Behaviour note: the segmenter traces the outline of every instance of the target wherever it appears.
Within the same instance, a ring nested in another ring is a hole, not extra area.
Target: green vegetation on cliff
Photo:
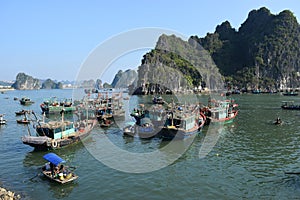
[[[190,39],[195,40],[207,50],[210,54],[223,75],[227,76],[227,79],[242,87],[299,87],[300,57],[300,27],[295,17],[291,11],[285,10],[276,15],[271,14],[267,8],[263,7],[258,10],[254,10],[250,12],[246,20],[237,31],[231,27],[230,23],[227,21],[217,26],[214,33],[208,33],[203,39],[193,35]]]
[[[222,87],[222,78],[218,70],[207,51],[206,51],[195,42],[194,43],[185,41],[180,38],[173,35],[168,36],[162,34],[159,38],[155,48],[148,53],[144,55],[141,65],[138,69],[138,77],[137,86],[142,88],[138,93],[145,92],[143,93],[162,92],[168,90],[175,91],[182,91],[188,89],[192,89],[206,86],[213,89]]]

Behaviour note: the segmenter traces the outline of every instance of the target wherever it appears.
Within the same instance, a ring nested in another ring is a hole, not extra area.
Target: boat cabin
[[[39,136],[46,136],[53,139],[59,139],[73,135],[75,132],[74,124],[73,123],[68,121],[63,121],[65,122],[50,122],[36,127],[36,130]]]
[[[211,118],[218,120],[222,119],[226,119],[224,118],[228,117],[228,110],[224,108],[220,108],[222,107],[218,108],[214,108],[210,109],[211,114]]]
[[[195,125],[195,115],[189,115],[182,117],[177,116],[172,119],[172,114],[167,114],[168,118],[167,118],[165,126],[169,128],[173,127],[180,128],[184,130],[188,130],[193,128]]]
[[[282,101],[282,105],[280,106],[285,107],[289,107],[294,106],[294,101]]]

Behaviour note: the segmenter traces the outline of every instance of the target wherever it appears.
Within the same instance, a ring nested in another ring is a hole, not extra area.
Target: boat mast
[[[30,128],[29,127],[28,123],[26,123],[28,131],[29,136],[31,136]],[[26,113],[25,111],[24,114],[25,120],[27,120]]]

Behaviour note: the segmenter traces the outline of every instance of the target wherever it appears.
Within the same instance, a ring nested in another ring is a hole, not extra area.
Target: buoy
[[[51,143],[51,144],[53,148],[56,148],[58,144],[57,141],[53,140]]]

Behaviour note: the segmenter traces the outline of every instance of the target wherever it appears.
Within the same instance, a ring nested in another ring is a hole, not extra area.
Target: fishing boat
[[[104,118],[100,124],[100,127],[109,127],[115,123],[111,120]]]
[[[287,91],[282,94],[285,96],[297,96],[298,94],[298,92],[291,91]]]
[[[146,116],[148,116],[149,112],[149,111],[144,109],[144,104],[139,104],[139,108],[134,108],[130,115],[132,117],[135,119],[137,125],[140,125],[141,123],[141,119],[145,117]]]
[[[27,97],[23,97],[19,100],[21,105],[30,105],[34,103],[35,102],[31,101],[31,99]]]
[[[16,116],[23,115],[26,113],[30,113],[30,111],[28,110],[23,110],[19,111],[15,112],[15,114],[18,115]]]
[[[150,139],[156,136],[157,132],[155,129],[154,125],[149,117],[144,117],[146,118],[142,118],[140,122],[140,125],[136,125],[135,127],[135,131],[138,136],[139,137],[145,139]]]
[[[22,119],[20,119],[16,120],[18,124],[30,124],[30,120],[29,120],[26,118]]]
[[[87,119],[78,121],[74,123],[70,121],[64,121],[63,112],[62,113],[62,121],[51,121],[46,123],[44,122],[40,123],[38,119],[37,122],[39,123],[35,126],[35,130],[36,134],[31,136],[30,130],[27,136],[22,136],[22,142],[27,145],[31,146],[38,150],[45,150],[58,149],[69,145],[78,142],[87,136],[88,136],[91,131],[98,121],[94,120],[89,120]],[[34,116],[37,118],[33,111]]]
[[[123,129],[123,135],[126,136],[130,136],[134,137],[135,135],[135,122],[127,122],[127,124]]]
[[[150,139],[156,136],[157,136],[158,131],[155,128],[155,127],[151,121],[148,117],[144,117],[146,118],[141,119],[141,124],[139,124],[139,125],[133,122],[132,122],[123,129],[123,133],[125,136],[138,137],[144,139]]]
[[[113,117],[113,112],[111,107],[106,107],[108,108],[100,108],[96,111],[96,115],[99,122],[103,120],[104,119],[112,119]]]
[[[76,108],[72,103],[72,99],[66,99],[58,101],[56,97],[52,97],[52,98],[45,100],[44,101],[40,106],[41,110],[46,114],[56,114],[60,113],[61,110],[64,109],[64,112],[67,113],[75,112]]]
[[[67,166],[64,166],[63,163],[67,162],[61,158],[57,155],[53,153],[49,153],[43,156],[43,158],[48,161],[42,168],[42,172],[44,175],[44,176],[53,181],[58,183],[63,184],[71,182],[77,179],[79,177],[73,172],[69,170],[71,169]]]
[[[282,125],[283,122],[282,121],[278,116],[277,119],[272,123],[275,125]]]
[[[186,111],[181,107],[179,107],[175,110],[173,110],[168,113],[167,114],[167,118],[164,125],[161,129],[159,133],[159,136],[164,140],[181,139],[185,139],[190,137],[200,132],[205,123],[206,117],[203,113],[199,112],[199,107],[197,106],[192,110],[186,110]]]
[[[238,104],[235,104],[233,100],[213,100],[209,102],[209,108],[205,108],[208,109],[207,116],[207,124],[212,123],[230,123],[234,120],[238,113]]]
[[[152,100],[153,104],[164,104],[165,102],[161,96],[154,96]]]
[[[6,124],[6,120],[4,118],[4,114],[0,114],[0,125],[5,125]]]
[[[252,94],[260,94],[261,93],[260,89],[253,89],[252,92]]]
[[[300,110],[300,105],[296,105],[295,106],[294,101],[282,101],[281,109],[282,107],[282,109],[291,110]]]

